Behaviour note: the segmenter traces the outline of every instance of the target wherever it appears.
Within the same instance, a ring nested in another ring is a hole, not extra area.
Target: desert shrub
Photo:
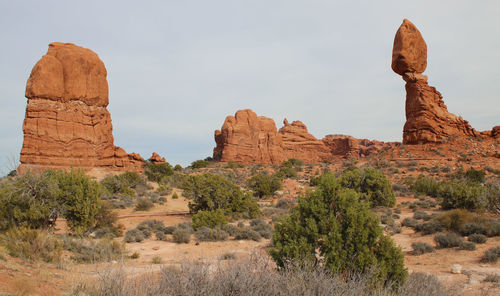
[[[154,203],[148,198],[144,198],[138,198],[136,202],[134,210],[137,211],[147,211],[154,207]]]
[[[192,216],[193,229],[196,231],[201,227],[215,228],[217,226],[221,226],[227,224],[227,220],[222,209],[216,209],[218,210],[206,211],[201,210]]]
[[[172,192],[172,188],[166,185],[162,184],[160,184],[156,192],[161,196],[164,196],[170,194]]]
[[[489,274],[484,278],[483,282],[499,283],[498,282],[500,281],[500,276],[495,274]]]
[[[180,164],[176,164],[173,169],[174,171],[178,172],[182,171],[183,168],[182,167]]]
[[[125,173],[121,175],[108,176],[101,180],[100,182],[107,190],[111,195],[120,194],[118,195],[136,196],[135,191],[131,188],[136,186],[138,181],[130,174],[134,174],[139,178],[141,177],[135,173]],[[132,184],[129,182],[133,182]]]
[[[165,227],[163,222],[162,221],[151,219],[153,220],[145,220],[138,224],[136,228],[140,230],[149,229],[152,231],[160,230],[163,231],[164,227]]]
[[[178,229],[185,230],[189,232],[191,235],[194,231],[194,230],[192,226],[192,223],[190,222],[183,222],[185,223],[178,224],[177,227]]]
[[[191,232],[185,229],[178,228],[172,233],[174,242],[179,243],[177,244],[184,243],[188,243],[190,242]]]
[[[79,263],[91,263],[121,259],[125,254],[125,249],[123,244],[117,241],[106,239],[96,240],[77,238],[65,236],[63,239],[63,245],[64,249],[72,252],[71,259]]]
[[[387,225],[391,226],[394,225],[395,221],[394,220],[392,217],[392,216],[385,215],[381,215],[380,218],[381,223]]]
[[[420,231],[425,235],[433,234],[439,232],[443,230],[443,226],[440,222],[435,220],[432,220],[426,223],[418,224],[415,228],[416,231]]]
[[[447,248],[458,247],[463,241],[462,237],[455,233],[451,232],[446,232],[448,233],[440,233],[435,236],[434,239],[438,246],[442,248]]]
[[[459,245],[459,249],[461,250],[465,250],[472,251],[476,249],[476,244],[474,242],[468,241],[462,241]]]
[[[473,234],[479,234],[484,235],[488,234],[488,228],[486,224],[485,223],[477,222],[474,222],[470,223],[464,223],[460,228],[460,233],[465,236],[469,236]]]
[[[480,234],[475,233],[470,235],[469,234],[468,239],[471,243],[472,242],[480,244],[486,243],[487,239],[486,235]]]
[[[211,211],[219,209],[223,210],[226,216],[253,218],[260,215],[260,211],[258,205],[251,195],[241,191],[240,187],[227,180],[220,176],[207,173],[191,176],[185,187],[185,194],[192,198],[188,205],[191,213],[195,214],[199,211]]]
[[[292,166],[288,165],[283,165],[285,166],[281,166],[279,170],[275,173],[275,176],[280,179],[293,178],[297,177],[297,173],[296,169]]]
[[[199,241],[222,241],[226,240],[229,235],[227,232],[219,228],[213,229],[203,226],[194,232],[195,238]]]
[[[204,168],[209,166],[210,162],[207,160],[196,160],[191,163],[191,168],[193,169]]]
[[[492,182],[485,185],[485,192],[486,206],[489,211],[496,214],[500,214],[500,182],[496,181],[498,182]]]
[[[21,226],[33,228],[44,228],[51,227],[60,214],[65,218],[71,231],[77,233],[82,233],[92,228],[95,223],[95,217],[101,205],[101,197],[106,190],[100,184],[86,176],[82,171],[73,170],[69,172],[47,170],[38,176],[29,172],[22,176],[0,183],[0,229],[7,229],[14,226]]]
[[[486,220],[484,217],[478,214],[470,212],[464,209],[454,209],[456,210],[451,210],[443,213],[436,217],[435,220],[439,221],[443,226],[446,229],[457,232],[461,232],[464,226],[469,223],[476,223],[483,224]]]
[[[240,228],[234,236],[234,239],[237,240],[247,240],[260,241],[261,239],[261,235],[256,231],[250,228],[244,227],[245,228]]]
[[[399,287],[386,287],[374,286],[371,274],[356,274],[342,275],[334,274],[318,266],[305,268],[291,266],[285,269],[270,268],[271,263],[263,258],[254,256],[250,259],[227,261],[223,264],[203,263],[188,261],[184,261],[177,267],[164,266],[154,277],[150,274],[138,275],[123,269],[105,269],[89,281],[83,281],[74,285],[72,291],[72,295],[89,295],[93,296],[108,295],[148,295],[152,296],[167,295],[183,295],[187,296],[202,295],[240,295],[253,296],[298,295],[312,295],[323,296],[332,295],[355,296],[369,295],[388,296],[400,295],[409,296],[444,296],[461,295],[462,293],[455,288],[448,288],[439,281],[435,275],[415,272],[410,275],[405,283]],[[232,255],[223,254],[222,259],[233,259]]]
[[[145,163],[144,168],[144,173],[150,182],[151,181],[155,182],[159,182],[164,178],[170,176],[174,174],[174,170],[173,170],[171,165],[167,162],[163,163],[155,164],[148,161],[148,162]]]
[[[142,231],[137,229],[131,229],[126,232],[124,237],[124,241],[128,243],[137,242],[142,242],[145,238],[145,237]]]
[[[272,234],[272,225],[268,223],[262,219],[254,219],[250,221],[250,228],[260,234],[260,236],[267,239],[271,238]]]
[[[234,253],[227,252],[225,253],[220,256],[220,260],[235,260],[236,258],[236,254]]]
[[[480,184],[471,182],[467,182],[454,179],[450,181],[442,182],[440,187],[439,194],[441,201],[441,206],[444,210],[461,208],[462,209],[476,210],[486,207],[486,202],[484,199],[484,187]]]
[[[402,226],[413,228],[417,228],[416,227],[418,223],[418,221],[416,219],[412,218],[405,218],[404,220],[403,218],[402,224],[401,222]]]
[[[152,259],[152,264],[161,264],[162,262],[162,258],[159,256],[154,256]]]
[[[427,253],[434,252],[435,250],[435,248],[431,245],[427,243],[423,242],[413,242],[412,244],[413,254],[415,255],[419,255]]]
[[[103,196],[102,199],[107,201],[111,204],[113,208],[118,209],[123,209],[133,207],[135,203],[136,198],[126,195],[110,195],[106,196]]]
[[[421,211],[417,211],[415,212],[414,213],[413,218],[417,220],[423,220],[421,219],[426,220],[427,218],[427,221],[429,216],[431,216],[425,212]]]
[[[468,181],[478,183],[484,183],[485,181],[485,172],[482,170],[476,170],[472,168],[470,168],[470,169],[466,171],[464,176]]]
[[[499,257],[500,257],[500,246],[498,247],[496,247],[488,249],[483,255],[481,259],[481,262],[486,263],[495,263],[497,262]]]
[[[95,225],[92,230],[91,230],[96,238],[102,238],[106,237],[109,238],[113,238],[118,237],[123,235],[123,231],[121,225],[117,225],[117,214],[112,211],[113,205],[108,201],[103,201],[100,208],[95,217]]]
[[[299,198],[297,206],[292,209],[289,217],[284,218],[275,224],[273,235],[273,242],[274,246],[269,252],[279,266],[283,266],[291,260],[302,264],[322,262],[327,269],[334,273],[355,272],[366,272],[374,266],[378,267],[375,277],[380,282],[402,283],[407,276],[407,272],[404,266],[403,255],[400,249],[396,247],[390,237],[384,235],[376,214],[371,212],[369,204],[360,199],[360,195],[351,189],[343,188],[334,175],[323,176],[316,190],[308,193],[303,197]],[[317,257],[319,251],[319,260]]]
[[[227,225],[223,225],[221,229],[228,233],[231,236],[235,236],[238,231],[239,228],[236,226],[232,224],[225,224]]]
[[[60,260],[62,252],[62,243],[54,236],[43,230],[13,227],[0,236],[0,241],[6,248],[10,256],[17,257],[32,261],[42,260],[46,262],[57,262]]]
[[[178,199],[179,197],[177,193],[175,192],[174,192],[171,198],[174,199]]]
[[[282,188],[281,182],[279,178],[275,176],[271,176],[260,174],[252,177],[247,181],[247,185],[253,192],[256,197],[261,198],[267,196],[271,196],[278,190]]]
[[[369,168],[361,169],[354,167],[349,167],[340,177],[340,183],[343,187],[352,189],[359,193],[361,198],[366,200],[370,203],[372,207],[379,206],[393,207],[396,201],[393,189],[388,179],[378,170]]]
[[[163,233],[168,234],[173,234],[173,232],[178,228],[175,226],[167,226],[163,229]]]
[[[288,199],[281,198],[283,199],[279,199],[274,206],[277,208],[284,209],[289,209],[293,207],[294,203],[292,200]]]
[[[416,193],[430,195],[428,196],[436,197],[438,196],[439,188],[439,182],[433,178],[421,175],[415,180],[409,180],[408,184],[411,191]]]
[[[159,230],[155,232],[155,236],[157,240],[166,240],[166,235],[164,231],[161,231]]]
[[[140,257],[140,253],[136,251],[130,255],[130,258],[133,259],[138,259]]]

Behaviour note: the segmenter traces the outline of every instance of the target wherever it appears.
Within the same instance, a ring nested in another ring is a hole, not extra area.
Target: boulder
[[[161,157],[160,155],[155,152],[153,152],[151,157],[148,159],[151,163],[155,164],[164,163],[166,162],[165,157]]]

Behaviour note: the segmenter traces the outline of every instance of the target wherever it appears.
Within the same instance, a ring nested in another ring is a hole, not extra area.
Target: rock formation
[[[141,171],[144,159],[136,153],[128,154],[121,148],[114,145],[111,119],[110,114],[106,108],[108,104],[108,84],[106,79],[107,73],[105,66],[96,53],[88,49],[80,47],[70,43],[57,43],[50,43],[47,54],[42,57],[33,68],[27,83],[25,96],[28,100],[23,128],[24,140],[20,158],[21,164],[20,169],[35,168],[63,168],[75,167]]]
[[[166,161],[165,157],[161,157],[160,155],[155,152],[153,152],[151,157],[148,160],[152,163],[154,164],[165,163]]]
[[[427,55],[427,46],[419,31],[409,20],[405,19],[396,34],[394,41],[392,57],[392,69],[398,74],[402,76],[406,83],[406,121],[403,131],[403,143],[408,144],[413,144],[435,142],[440,142],[447,139],[451,136],[475,136],[479,134],[470,126],[468,122],[460,117],[448,112],[441,95],[435,88],[428,85],[426,76],[421,74],[425,71]]]
[[[215,140],[217,145],[214,149],[213,158],[225,162],[234,161],[244,163],[277,163],[281,162],[282,156],[282,140],[280,135],[278,135],[274,120],[263,116],[258,116],[252,111],[248,109],[236,112],[235,116],[227,116],[221,130],[215,130]]]
[[[277,131],[274,120],[263,116],[258,116],[252,111],[247,109],[238,111],[234,116],[227,116],[221,130],[215,130],[215,140],[217,145],[214,149],[213,158],[225,162],[230,162],[278,164],[288,159],[293,158],[302,160],[308,163],[316,163],[334,160],[338,158],[358,158],[380,151],[392,144],[366,140],[359,140],[349,136],[339,135],[329,135],[322,139],[318,139],[309,133],[306,126],[301,121],[295,121],[290,124],[285,118],[284,126]]]

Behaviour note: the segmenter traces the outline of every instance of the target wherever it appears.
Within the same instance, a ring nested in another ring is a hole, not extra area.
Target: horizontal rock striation
[[[34,67],[28,80],[25,94],[28,99],[23,127],[24,139],[20,158],[22,170],[29,168],[68,168],[73,167],[141,171],[144,159],[136,153],[128,154],[121,148],[114,145],[112,130],[111,116],[106,108],[108,104],[108,86],[106,78],[107,73],[104,64],[95,53],[88,49],[80,47],[70,43],[56,43],[49,44],[49,50]]]

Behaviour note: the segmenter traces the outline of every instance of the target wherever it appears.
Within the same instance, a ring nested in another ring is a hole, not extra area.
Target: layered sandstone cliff
[[[21,164],[20,169],[35,168],[67,168],[71,167],[92,168],[99,168],[141,171],[144,160],[140,155],[134,153],[128,154],[121,148],[114,145],[111,119],[110,114],[106,108],[108,104],[108,93],[107,72],[105,66],[96,53],[88,49],[69,43],[57,43],[50,43],[47,54],[42,57],[33,68],[27,83],[25,96],[28,100],[25,118],[23,125],[24,140],[20,158]]]
[[[427,63],[427,46],[419,31],[409,20],[405,19],[395,35],[392,57],[392,69],[398,74],[402,76],[406,83],[406,122],[403,129],[403,143],[407,144],[411,144],[439,142],[446,140],[452,136],[476,136],[478,134],[469,124],[466,120],[449,112],[443,100],[442,96],[435,88],[428,85],[426,76],[421,74],[425,71]]]
[[[299,159],[309,163],[316,163],[334,160],[340,158],[358,158],[380,151],[392,144],[382,142],[356,139],[350,136],[338,135],[329,135],[322,139],[318,139],[309,133],[306,126],[301,121],[294,121],[290,124],[285,118],[283,127],[277,130],[274,120],[263,116],[258,116],[250,109],[237,111],[235,116],[227,116],[221,130],[215,130],[215,136],[216,146],[212,157],[223,162],[234,161],[244,163],[270,163],[277,164],[291,158]]]

